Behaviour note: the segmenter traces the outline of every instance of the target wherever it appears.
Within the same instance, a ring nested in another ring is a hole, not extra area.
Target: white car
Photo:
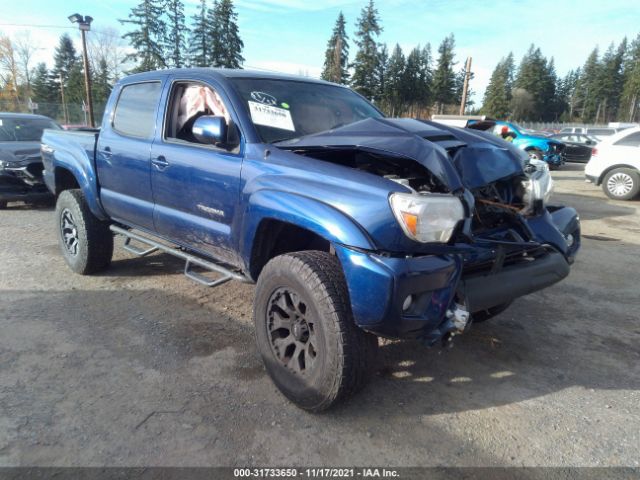
[[[640,191],[640,127],[626,129],[602,140],[593,151],[591,158],[585,168],[585,174],[586,180],[602,187],[605,194],[612,199],[623,200],[629,200],[637,196]]]

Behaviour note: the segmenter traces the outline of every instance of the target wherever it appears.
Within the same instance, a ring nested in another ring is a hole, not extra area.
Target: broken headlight
[[[451,195],[437,194],[419,194],[393,193],[390,197],[390,204],[393,212],[398,222],[407,236],[412,239],[422,243],[433,242],[445,243],[449,241],[458,222],[464,218],[464,209],[460,199]]]
[[[534,211],[537,203],[542,202],[543,205],[548,202],[553,191],[553,181],[547,163],[543,161],[534,159],[530,159],[528,164],[525,167],[525,172],[528,178],[522,181],[522,186],[524,190],[523,199],[525,206],[525,211],[528,212]]]

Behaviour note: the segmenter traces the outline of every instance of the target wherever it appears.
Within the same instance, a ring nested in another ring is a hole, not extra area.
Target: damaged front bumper
[[[47,189],[42,177],[42,162],[23,162],[7,163],[3,162],[0,166],[0,201],[5,202],[23,201],[26,202],[43,201],[52,198],[52,194]]]
[[[336,253],[341,261],[349,289],[354,319],[361,328],[381,336],[392,338],[419,338],[431,345],[452,333],[459,333],[465,326],[460,323],[460,312],[478,312],[506,303],[554,284],[567,276],[580,246],[580,228],[578,215],[574,209],[567,207],[547,207],[541,215],[526,219],[535,240],[530,242],[489,240],[478,237],[474,243],[450,245],[448,253],[433,255],[397,257],[356,250],[343,246],[336,246]]]

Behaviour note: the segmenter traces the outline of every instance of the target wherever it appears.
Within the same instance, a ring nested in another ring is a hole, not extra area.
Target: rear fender
[[[58,188],[60,178],[66,170],[73,176],[83,193],[88,206],[93,214],[98,218],[102,220],[109,220],[108,216],[104,211],[99,201],[98,196],[97,180],[95,175],[95,171],[90,164],[85,165],[75,159],[71,153],[67,151],[56,150],[53,165],[54,165],[54,179],[56,187],[55,195],[57,196],[62,190]]]

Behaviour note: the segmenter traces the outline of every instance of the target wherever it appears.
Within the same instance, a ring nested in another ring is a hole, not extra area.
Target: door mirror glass
[[[215,145],[224,145],[227,143],[228,125],[225,118],[221,116],[201,116],[194,122],[192,129],[193,136],[201,143]]]

